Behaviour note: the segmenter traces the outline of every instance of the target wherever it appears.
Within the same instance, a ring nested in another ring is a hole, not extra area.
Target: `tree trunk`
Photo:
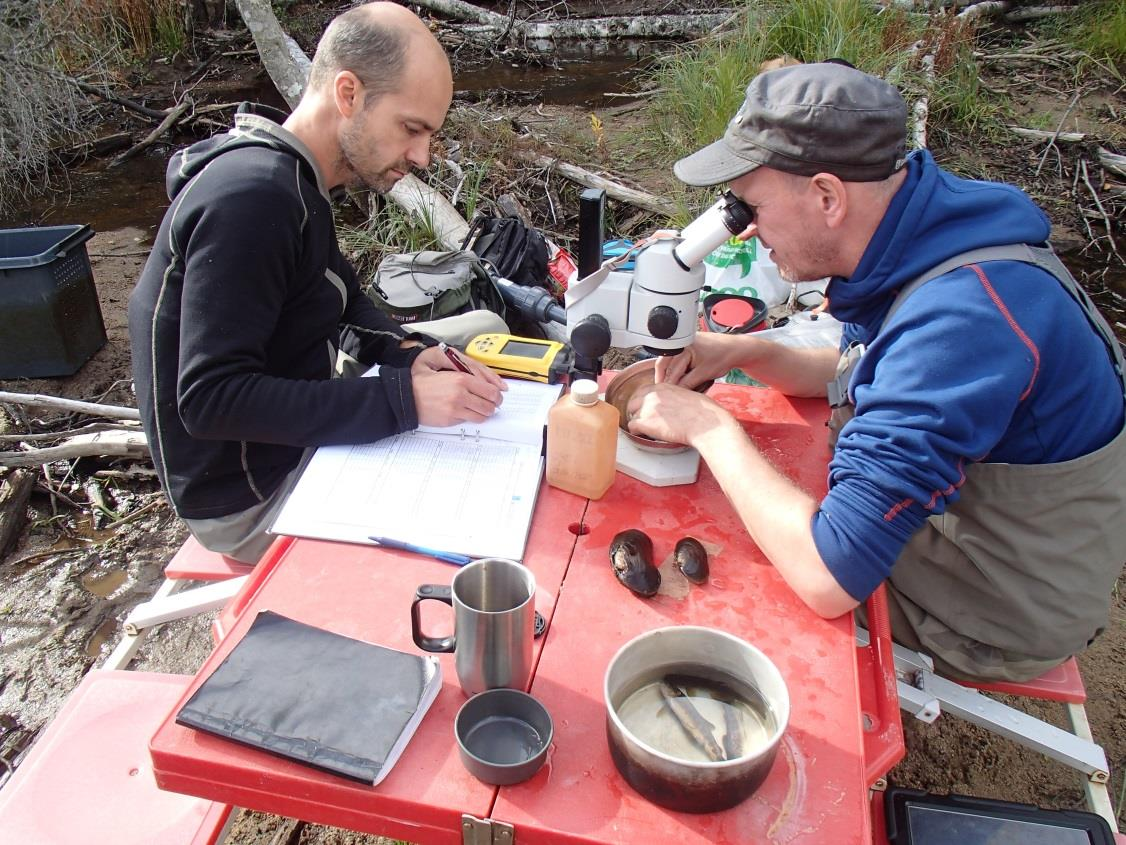
[[[0,558],[4,554],[21,529],[26,519],[26,504],[35,483],[36,473],[27,469],[15,469],[0,478]]]
[[[311,62],[298,45],[282,29],[275,16],[269,0],[235,0],[237,8],[253,37],[264,65],[278,91],[292,109],[300,100],[308,78]]]

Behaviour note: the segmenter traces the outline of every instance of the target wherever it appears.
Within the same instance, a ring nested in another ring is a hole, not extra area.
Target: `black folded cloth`
[[[367,643],[304,624],[266,610],[255,619],[247,633],[177,714],[176,722],[366,783],[377,784],[393,765],[441,686],[440,664],[435,659]]]

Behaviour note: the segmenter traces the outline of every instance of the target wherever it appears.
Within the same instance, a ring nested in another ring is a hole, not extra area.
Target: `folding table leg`
[[[138,605],[127,616],[124,627],[128,634],[133,634],[141,629],[194,614],[221,608],[239,591],[249,575],[225,580],[172,595],[156,598]]]
[[[131,632],[127,631],[113,651],[99,668],[105,670],[125,669],[132,660],[147,636],[149,628],[138,628]],[[182,582],[166,579],[153,595],[153,600],[163,599],[175,593],[180,586]]]

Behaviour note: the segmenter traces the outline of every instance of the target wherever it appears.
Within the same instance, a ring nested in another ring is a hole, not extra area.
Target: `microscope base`
[[[693,483],[697,480],[700,458],[699,453],[694,449],[685,447],[684,451],[674,452],[663,452],[649,451],[639,447],[627,437],[625,433],[619,430],[617,449],[617,469],[627,475],[655,487],[673,486]]]

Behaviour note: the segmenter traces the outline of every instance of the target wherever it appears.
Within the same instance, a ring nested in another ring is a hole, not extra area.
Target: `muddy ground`
[[[99,478],[96,473],[145,471],[147,463],[86,461],[45,467],[28,504],[26,525],[13,545],[0,555],[0,777],[17,762],[86,671],[100,664],[121,634],[121,623],[131,607],[149,597],[161,581],[161,569],[187,535],[152,478]],[[5,221],[6,226],[92,222],[74,214],[96,217],[98,233],[88,245],[108,341],[74,377],[0,381],[0,389],[133,405],[125,307],[165,202],[159,186],[167,146],[131,165],[129,183],[102,181],[105,162],[89,161],[76,167],[49,201],[32,204],[22,219]],[[907,718],[908,755],[889,775],[894,783],[940,792],[950,791],[1060,808],[1083,808],[1083,796],[1075,772],[996,736],[945,716],[932,726]],[[988,146],[937,133],[932,142],[937,159],[961,172],[1014,181],[1037,195],[1054,219],[1056,243],[1122,334],[1126,334],[1122,306],[1126,273],[1105,250],[1090,247],[1084,221],[1070,201],[1075,151],[1063,150],[1058,175],[1031,176],[1043,152],[1044,142],[1021,140]],[[1126,759],[1126,582],[1119,580],[1109,629],[1080,660],[1089,693],[1088,712],[1096,738],[1104,745],[1112,770],[1111,793],[1120,809]],[[148,639],[132,668],[193,673],[210,650],[209,615],[159,627]],[[988,71],[987,82],[1022,95],[1014,119],[1052,123],[1068,109],[1074,87],[1067,78],[1046,77],[1037,66],[1034,72]],[[597,113],[609,131],[628,135],[630,118],[609,100],[593,105],[542,107],[510,102],[514,122],[557,129],[554,137],[574,137]],[[373,843],[378,839],[247,812],[237,820],[231,843]],[[1068,113],[1067,130],[1093,132],[1106,146],[1124,148],[1118,117],[1126,104],[1120,90],[1086,81],[1087,94]],[[668,174],[616,154],[612,142],[608,151],[593,144],[556,152],[594,170],[600,168],[651,191],[660,191]],[[212,94],[198,94],[221,103],[261,88],[264,78],[257,68],[220,66]],[[67,427],[58,413],[10,406],[0,409],[0,434]],[[549,217],[541,198],[549,192],[529,189],[525,198],[537,223],[563,243],[576,235],[569,220]],[[1062,726],[1061,707],[1021,702],[1023,707]],[[92,479],[102,491],[105,509],[90,506]],[[143,84],[156,85],[171,72],[156,67]],[[234,37],[233,49],[249,43]]]

